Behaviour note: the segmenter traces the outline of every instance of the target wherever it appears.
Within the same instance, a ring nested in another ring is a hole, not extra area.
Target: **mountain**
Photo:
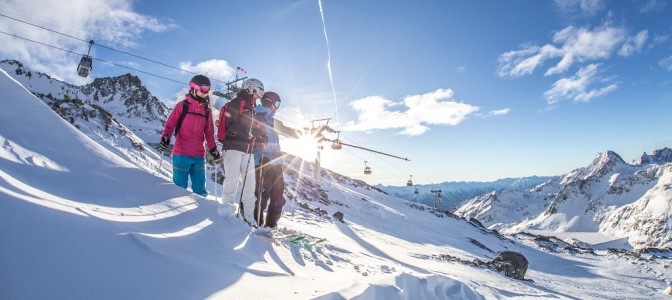
[[[282,232],[301,234],[302,240],[267,239],[259,235],[235,215],[235,205],[218,205],[217,185],[208,179],[209,196],[204,198],[174,185],[167,176],[157,176],[121,154],[134,146],[127,144],[103,144],[86,133],[83,124],[63,119],[54,109],[0,69],[0,101],[4,104],[0,114],[0,226],[0,299],[322,299],[480,299],[529,298],[613,299],[617,298],[666,299],[662,291],[668,287],[672,269],[664,267],[672,256],[669,250],[644,249],[638,252],[593,250],[530,234],[506,236],[485,228],[474,219],[466,220],[447,212],[387,195],[378,188],[323,169],[319,181],[311,178],[312,165],[296,158],[289,158],[285,177],[287,202],[280,224]],[[502,253],[516,253],[524,257],[527,272],[522,279],[511,279],[508,264],[496,264]],[[55,107],[73,106],[65,111],[74,119],[86,120],[75,112],[103,115],[102,111],[78,98],[71,98]],[[31,124],[26,124],[24,116],[31,116]]]
[[[586,167],[575,169],[557,180],[553,180],[526,191],[508,191],[487,194],[473,199],[458,209],[455,214],[467,218],[476,218],[487,227],[509,234],[525,231],[541,231],[549,234],[586,233],[594,233],[603,235],[605,240],[620,240],[623,247],[643,248],[648,247],[672,247],[670,239],[672,222],[669,217],[671,212],[670,203],[672,197],[668,190],[672,180],[668,173],[672,162],[669,147],[654,151],[653,155],[644,154],[641,160],[635,164],[627,164],[616,152],[608,151],[597,154],[591,164]]]
[[[287,202],[280,224],[282,232],[301,234],[302,240],[268,239],[260,236],[235,215],[235,205],[217,203],[217,185],[208,180],[209,197],[204,198],[176,186],[168,178],[157,176],[120,155],[128,145],[119,145],[116,153],[84,133],[27,90],[0,70],[0,96],[4,109],[0,111],[0,223],[0,299],[298,299],[480,299],[527,298],[613,299],[617,298],[666,299],[662,291],[668,287],[672,269],[663,267],[670,262],[672,252],[653,249],[638,252],[593,250],[570,245],[554,239],[529,235],[505,236],[483,227],[475,220],[465,220],[447,212],[387,195],[376,188],[325,169],[316,181],[311,178],[311,164],[293,157],[288,161],[286,174]],[[496,263],[502,253],[517,253],[525,260],[526,272],[523,279],[515,279]],[[78,106],[83,112],[89,109],[78,100],[58,104]],[[30,127],[22,120],[31,115]]]
[[[558,177],[530,176],[532,177],[512,178],[505,178],[490,182],[446,182],[435,184],[407,186],[391,186],[377,185],[377,187],[389,194],[411,201],[431,206],[434,206],[437,201],[437,196],[430,190],[441,190],[439,208],[452,211],[456,209],[472,198],[488,193],[510,190],[526,190]],[[419,194],[414,194],[417,188]]]
[[[168,176],[172,171],[162,167],[162,157],[149,145],[159,140],[163,125],[168,115],[168,109],[142,85],[138,77],[128,74],[116,77],[94,79],[92,83],[82,86],[77,86],[57,80],[46,74],[34,72],[20,62],[13,60],[2,60],[0,64],[0,68],[4,69],[33,94],[42,100],[58,114],[96,142],[139,167]]]
[[[1,60],[0,67],[5,70],[30,91],[48,104],[63,100],[78,99],[89,105],[98,107],[97,110],[104,111],[144,141],[158,141],[163,125],[169,114],[168,108],[147,90],[138,77],[128,74],[115,77],[96,78],[92,83],[82,86],[77,86],[57,80],[46,74],[34,71],[15,60]]]

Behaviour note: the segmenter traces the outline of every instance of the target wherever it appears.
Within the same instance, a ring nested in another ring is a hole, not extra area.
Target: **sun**
[[[284,139],[282,147],[284,151],[293,155],[301,158],[305,161],[312,162],[316,159],[316,155],[318,144],[311,134],[303,134],[300,135],[298,139],[288,138]]]

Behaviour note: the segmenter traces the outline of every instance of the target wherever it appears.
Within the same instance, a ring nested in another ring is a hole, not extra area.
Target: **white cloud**
[[[505,115],[509,113],[510,111],[510,109],[508,108],[506,109],[504,109],[491,111],[486,115],[491,116],[496,116]]]
[[[84,40],[95,39],[95,42],[114,47],[134,47],[141,38],[144,31],[160,32],[176,27],[171,22],[165,23],[153,17],[139,14],[133,11],[132,0],[87,0],[69,1],[65,4],[58,1],[24,0],[5,0],[3,4],[3,10],[8,15],[20,20],[51,29]],[[57,78],[80,84],[86,80],[76,75],[76,69],[80,57],[58,49],[2,34],[0,38],[0,55],[6,58],[19,60],[37,71],[45,72]],[[89,45],[85,42],[6,18],[0,24],[0,30],[42,43],[80,53],[86,53]],[[92,54],[95,58],[96,47],[92,47]]]
[[[546,70],[545,76],[560,74],[565,72],[576,63],[606,59],[623,43],[627,40],[632,41],[633,52],[641,47],[649,34],[644,31],[633,37],[628,37],[625,28],[606,26],[592,30],[580,27],[569,26],[554,34],[553,43],[559,46],[548,44],[541,47],[528,45],[519,50],[506,52],[499,57],[498,61],[499,65],[497,72],[500,77],[517,77],[530,74],[537,68],[541,66],[548,60],[554,58],[560,58],[560,62]]]
[[[659,61],[659,64],[664,68],[669,71],[672,71],[672,55],[670,55],[670,56],[666,58]]]
[[[618,54],[622,56],[629,56],[635,53],[640,52],[643,46],[648,38],[648,30],[641,30],[637,35],[629,37],[627,39],[620,49],[619,48]]]
[[[215,59],[205,61],[201,62],[194,65],[189,61],[185,62],[181,62],[179,68],[185,70],[199,74],[205,75],[210,78],[212,86],[215,87],[218,85],[225,86],[222,82],[217,81],[229,81],[234,79],[236,69],[228,64],[227,60]]]
[[[346,123],[341,130],[350,131],[366,131],[378,129],[391,129],[402,128],[401,134],[413,136],[423,134],[430,129],[428,125],[448,125],[453,126],[457,125],[479,109],[478,107],[453,100],[453,91],[449,89],[439,89],[435,91],[420,95],[407,96],[400,102],[396,102],[377,96],[372,96],[352,101],[349,105],[358,112],[358,121]]]
[[[640,12],[644,13],[653,12],[658,12],[662,10],[665,7],[666,3],[664,0],[649,0],[640,8]]]
[[[561,100],[570,99],[576,102],[588,102],[593,98],[604,95],[617,89],[617,84],[611,84],[605,87],[589,90],[590,86],[601,79],[597,75],[599,65],[591,64],[580,69],[573,77],[560,79],[554,83],[552,88],[544,93],[545,98],[550,105],[555,104]]]
[[[554,0],[557,6],[563,13],[570,14],[575,14],[577,13],[589,15],[594,15],[605,7],[603,0]]]
[[[463,75],[466,71],[466,67],[462,66],[460,66],[457,68],[457,72],[459,75]]]

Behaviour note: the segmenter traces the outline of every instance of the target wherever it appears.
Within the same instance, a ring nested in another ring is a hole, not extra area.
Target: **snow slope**
[[[314,245],[296,245],[286,240],[271,241],[257,235],[233,214],[235,206],[224,206],[221,216],[213,196],[205,199],[175,186],[170,182],[132,164],[80,132],[2,71],[0,75],[0,100],[4,107],[0,115],[0,299],[364,299],[495,299],[518,298],[603,299],[668,299],[661,292],[670,285],[669,255],[636,257],[619,253],[571,253],[550,251],[527,239],[510,239],[444,212],[383,194],[375,189],[324,171],[320,181],[311,180],[309,166],[297,160],[290,164],[287,179],[289,201],[280,225],[285,231],[305,233],[307,242],[316,242],[320,237],[328,240]],[[513,280],[493,270],[464,263],[477,258],[488,262],[501,250],[519,251],[529,260],[528,281]],[[333,214],[342,212],[344,222],[337,221]]]

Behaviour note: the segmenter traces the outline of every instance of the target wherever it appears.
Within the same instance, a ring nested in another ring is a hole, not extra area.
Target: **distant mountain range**
[[[388,194],[411,201],[431,206],[434,206],[438,201],[439,205],[438,208],[453,211],[472,198],[488,193],[510,190],[526,190],[548,181],[559,178],[558,177],[530,176],[532,177],[512,178],[505,178],[490,182],[446,182],[435,184],[407,186],[389,186],[377,185],[377,187],[383,190]],[[433,190],[441,190],[440,197],[437,202],[437,194],[430,192]],[[414,193],[417,188],[418,194]]]
[[[646,247],[672,247],[672,148],[656,149],[651,156],[644,153],[640,160],[627,164],[616,152],[608,151],[597,154],[592,163],[585,167],[576,169],[561,177],[547,182],[527,191],[511,190],[490,193],[474,198],[454,212],[459,216],[477,219],[487,227],[509,234],[531,230],[540,230],[548,232],[598,232],[610,237],[626,239],[629,244],[637,248]]]

